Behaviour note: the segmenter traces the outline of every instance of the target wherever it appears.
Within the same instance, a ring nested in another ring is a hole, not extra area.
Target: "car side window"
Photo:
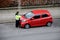
[[[41,18],[40,17],[40,15],[36,15],[32,18],[37,19]]]
[[[43,14],[42,17],[42,18],[47,17],[49,16],[47,14]]]

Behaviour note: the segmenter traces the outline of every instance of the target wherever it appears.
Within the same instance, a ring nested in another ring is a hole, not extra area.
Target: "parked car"
[[[21,27],[22,27],[27,29],[31,27],[33,27],[37,26],[35,27],[40,26],[47,26],[45,25],[50,26],[51,26],[53,22],[52,17],[48,10],[32,10],[32,11],[25,13],[27,14],[22,15],[21,19],[20,17],[21,22],[20,23]]]

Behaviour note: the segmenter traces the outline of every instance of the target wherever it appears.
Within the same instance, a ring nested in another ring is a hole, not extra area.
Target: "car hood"
[[[21,16],[20,20],[25,20],[28,19],[23,16]]]

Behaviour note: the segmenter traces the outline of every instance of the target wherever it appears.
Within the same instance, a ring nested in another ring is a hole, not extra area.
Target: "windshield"
[[[35,15],[31,12],[29,12],[25,14],[26,19],[27,18],[30,18],[34,16]]]

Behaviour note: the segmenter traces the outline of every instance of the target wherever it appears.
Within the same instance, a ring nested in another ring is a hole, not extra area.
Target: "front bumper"
[[[23,29],[24,27],[26,23],[27,22],[20,22],[19,24]]]

